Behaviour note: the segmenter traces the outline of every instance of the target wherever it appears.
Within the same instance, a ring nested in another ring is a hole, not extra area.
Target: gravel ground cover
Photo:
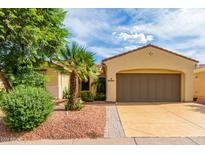
[[[31,140],[52,139],[61,139],[82,138],[93,138],[102,137],[104,136],[104,132],[106,115],[106,110],[104,105],[85,105],[85,107],[80,111],[64,111],[64,105],[57,105],[53,113],[49,116],[47,120],[37,128],[32,131],[28,132],[20,133],[15,133],[11,131],[10,130],[3,122],[4,121],[0,120],[0,142],[2,141],[21,140]]]

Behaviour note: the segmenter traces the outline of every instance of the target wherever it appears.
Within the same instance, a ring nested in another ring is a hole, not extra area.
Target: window
[[[82,90],[89,90],[89,80],[90,82],[89,78],[87,81],[82,81],[81,91]]]

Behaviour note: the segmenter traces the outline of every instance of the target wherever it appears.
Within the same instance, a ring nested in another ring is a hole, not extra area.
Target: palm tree
[[[76,85],[77,79],[79,79],[83,81],[87,81],[89,77],[97,78],[98,72],[97,68],[95,64],[94,54],[92,52],[88,51],[83,47],[78,45],[77,43],[73,42],[70,48],[68,47],[69,48],[65,51],[61,51],[59,63],[64,67],[70,70],[71,71],[70,82],[70,96],[68,102],[69,103],[71,104],[71,109],[74,109],[74,107],[76,100],[77,96],[76,95],[77,83]]]

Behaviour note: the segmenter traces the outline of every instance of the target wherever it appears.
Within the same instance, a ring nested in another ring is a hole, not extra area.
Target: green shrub
[[[73,105],[66,103],[65,106],[65,110],[68,110],[66,111],[71,110],[75,110],[79,111],[83,108],[84,104],[83,106],[83,102],[80,98],[74,105],[73,109],[72,106]]]
[[[1,100],[2,99],[5,92],[3,89],[1,90],[0,91],[0,102]]]
[[[81,99],[86,102],[90,102],[94,101],[94,95],[89,91],[81,91],[80,94]]]
[[[12,77],[14,78],[11,78],[11,79],[13,86],[23,85],[35,87],[45,87],[45,79],[44,75],[37,72],[28,72],[30,73],[19,74]]]
[[[65,88],[63,92],[63,98],[65,99],[69,99],[70,95],[70,93],[69,88]]]
[[[95,97],[95,100],[100,101],[105,101],[106,99],[106,95],[103,93],[97,93]]]
[[[18,86],[8,93],[4,94],[2,99],[0,103],[0,106],[5,114],[4,122],[14,131],[27,131],[31,130],[39,125],[46,120],[47,116],[52,112],[53,108],[53,104],[51,96],[42,88],[32,87],[20,86]]]

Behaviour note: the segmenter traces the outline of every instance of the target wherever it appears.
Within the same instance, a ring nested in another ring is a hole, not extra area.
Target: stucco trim
[[[149,47],[153,47],[169,53],[185,59],[198,63],[199,61],[196,60],[182,55],[166,49],[162,48],[152,44],[148,44],[148,45],[140,47],[136,49],[131,50],[117,55],[104,59],[101,61],[103,62],[114,59],[115,58],[125,55],[130,53],[135,52],[142,49]]]
[[[156,74],[154,73],[161,74],[178,74],[185,73],[179,70],[173,69],[175,70],[170,69],[158,68],[137,68],[135,69],[131,69],[121,70],[116,73],[116,74],[127,73],[129,74],[134,73],[141,73],[145,74],[143,73],[152,74]]]

